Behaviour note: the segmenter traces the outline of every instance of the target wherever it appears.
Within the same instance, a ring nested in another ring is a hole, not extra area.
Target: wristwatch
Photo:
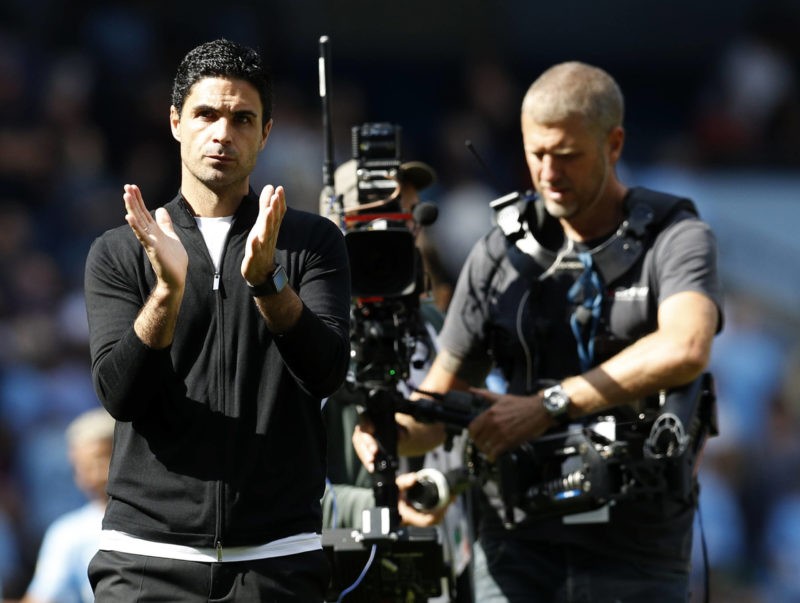
[[[561,422],[566,419],[571,401],[569,397],[560,384],[548,388],[543,391],[543,405],[548,414],[557,422]]]
[[[284,289],[288,282],[288,277],[282,265],[276,263],[275,268],[271,274],[265,282],[258,285],[253,285],[246,281],[251,294],[255,297],[278,294]]]

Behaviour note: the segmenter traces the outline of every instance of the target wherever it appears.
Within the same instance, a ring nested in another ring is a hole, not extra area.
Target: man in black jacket
[[[325,475],[325,437],[319,402],[342,384],[349,356],[350,277],[343,237],[331,220],[287,208],[283,187],[266,186],[257,196],[248,180],[271,129],[271,81],[256,51],[219,39],[191,50],[181,62],[174,82],[170,115],[172,134],[180,144],[182,171],[180,194],[151,214],[137,185],[124,186],[127,225],[108,231],[94,243],[87,259],[85,283],[94,384],[101,400],[117,422],[101,545],[89,569],[97,601],[157,600],[204,601],[209,600],[322,601],[328,581],[328,568],[320,542],[322,497]]]

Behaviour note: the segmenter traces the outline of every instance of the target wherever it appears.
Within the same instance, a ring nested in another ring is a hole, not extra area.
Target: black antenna
[[[319,40],[320,55],[318,60],[319,80],[319,91],[322,107],[322,120],[324,151],[322,169],[322,177],[323,187],[320,199],[320,206],[321,214],[327,216],[339,224],[340,228],[344,228],[343,217],[339,201],[335,193],[333,147],[330,94],[330,41],[328,35],[322,35]]]
[[[328,35],[322,35],[319,40],[320,55],[319,60],[319,91],[322,107],[322,118],[324,149],[324,155],[322,168],[323,186],[332,188],[334,183],[333,172],[333,149],[329,82],[330,78],[330,41]]]
[[[494,175],[489,168],[477,151],[474,145],[471,140],[467,139],[465,142],[465,145],[470,152],[475,158],[484,171],[487,176],[492,182],[495,188],[498,189],[497,183]]]

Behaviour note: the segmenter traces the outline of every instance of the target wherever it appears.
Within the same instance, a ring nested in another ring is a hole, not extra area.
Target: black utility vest
[[[506,380],[512,393],[532,393],[548,383],[585,370],[580,362],[573,322],[577,320],[584,333],[591,332],[590,342],[584,340],[584,346],[593,349],[592,365],[597,365],[632,343],[635,338],[622,337],[611,332],[603,307],[594,329],[579,321],[591,320],[586,311],[577,308],[579,301],[569,301],[568,294],[586,268],[579,256],[581,252],[590,255],[604,294],[643,261],[645,253],[661,230],[672,222],[671,218],[682,210],[697,216],[697,211],[691,200],[641,188],[632,188],[625,200],[625,218],[616,231],[590,249],[566,245],[560,223],[546,212],[543,202],[532,194],[509,196],[493,204],[497,223],[505,238],[504,255],[517,274],[496,277],[503,293],[497,296],[506,300],[498,313],[499,323],[493,327],[489,343],[493,358]],[[505,263],[498,260],[498,269]]]

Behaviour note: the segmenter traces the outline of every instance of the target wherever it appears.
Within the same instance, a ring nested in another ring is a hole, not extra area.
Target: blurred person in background
[[[69,459],[73,466],[76,485],[86,494],[88,501],[83,507],[65,514],[48,527],[41,545],[33,578],[21,603],[90,603],[95,600],[87,573],[89,562],[97,551],[102,520],[107,502],[106,488],[112,449],[115,422],[105,409],[99,408],[83,413],[70,423],[66,431]]]

